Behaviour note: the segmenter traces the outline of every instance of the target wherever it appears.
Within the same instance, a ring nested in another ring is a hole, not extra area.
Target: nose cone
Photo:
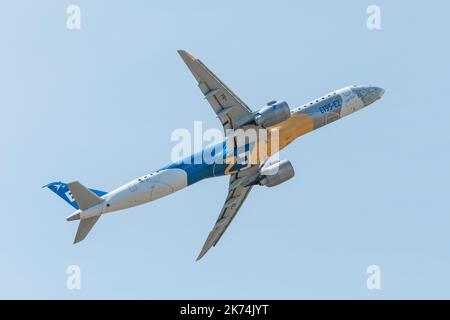
[[[352,90],[363,102],[366,107],[382,97],[384,95],[385,91],[385,90],[379,87],[371,86],[357,86],[352,88]]]

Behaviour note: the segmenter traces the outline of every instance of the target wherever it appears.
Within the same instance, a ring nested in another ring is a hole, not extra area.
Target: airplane
[[[207,238],[196,260],[201,259],[211,247],[216,246],[234,218],[254,186],[274,187],[292,178],[295,174],[292,164],[287,160],[270,161],[270,157],[299,137],[370,105],[382,97],[385,91],[381,88],[373,86],[348,86],[325,95],[292,110],[285,101],[271,101],[257,111],[253,111],[234,93],[200,60],[183,50],[178,50],[179,54],[195,78],[201,91],[220,121],[226,134],[226,139],[214,148],[218,152],[212,153],[214,161],[192,161],[198,155],[194,154],[181,161],[177,161],[108,192],[87,188],[78,181],[67,183],[53,182],[43,186],[54,192],[77,210],[65,219],[69,221],[80,220],[74,243],[82,241],[102,215],[140,205],[166,196],[207,178],[229,175],[229,185],[225,201],[218,218]],[[237,144],[235,132],[241,129],[255,129],[266,133],[268,137]],[[254,153],[258,146],[262,149],[263,144],[267,154],[262,156],[259,151],[250,163],[248,153]],[[276,136],[277,146],[271,147]],[[242,153],[248,154],[242,158]],[[226,141],[235,142],[230,144]]]

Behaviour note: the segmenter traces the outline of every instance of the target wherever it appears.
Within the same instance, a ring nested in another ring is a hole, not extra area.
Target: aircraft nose
[[[384,95],[385,91],[385,90],[379,87],[373,86],[356,86],[358,87],[353,87],[352,90],[363,102],[366,107],[382,97]]]
[[[385,91],[383,88],[378,87],[374,87],[374,91],[375,89],[377,96],[378,94],[378,99],[379,99],[384,95]]]

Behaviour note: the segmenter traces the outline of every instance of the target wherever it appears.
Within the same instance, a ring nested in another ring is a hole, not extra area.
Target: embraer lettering
[[[75,202],[75,200],[71,192],[72,191],[67,191],[65,194],[67,198],[68,198],[70,202]]]

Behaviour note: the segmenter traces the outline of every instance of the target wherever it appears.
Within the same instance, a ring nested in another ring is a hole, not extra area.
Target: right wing
[[[224,205],[214,226],[202,248],[202,249],[197,259],[197,261],[201,259],[211,247],[215,246],[218,242],[236,215],[241,206],[254,185],[251,185],[259,171],[260,167],[261,166],[255,165],[246,170],[230,175],[229,190]]]
[[[178,52],[196,79],[200,89],[211,106],[224,127],[224,130],[229,129],[236,130],[254,117],[252,110],[236,95],[210,70],[200,61],[184,50],[179,50]]]

